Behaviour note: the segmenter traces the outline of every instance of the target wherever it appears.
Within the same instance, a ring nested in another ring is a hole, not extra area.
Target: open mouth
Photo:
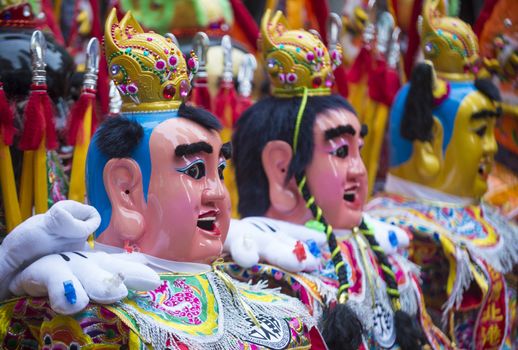
[[[487,178],[489,174],[490,170],[490,167],[488,163],[486,162],[482,162],[484,163],[480,163],[478,169],[478,174],[484,178]]]
[[[353,185],[355,186],[350,187],[344,191],[343,199],[347,202],[355,202],[357,194],[359,187],[358,185]]]
[[[216,225],[216,221],[217,211],[213,210],[209,211],[199,215],[197,222],[197,227],[205,231],[211,232],[211,233],[215,234],[219,234],[219,231]]]

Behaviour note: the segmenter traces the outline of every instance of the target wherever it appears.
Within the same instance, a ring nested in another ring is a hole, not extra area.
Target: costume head
[[[495,119],[500,113],[500,99],[499,92],[489,80],[474,80],[478,67],[478,47],[475,35],[469,26],[456,18],[441,17],[443,9],[440,1],[427,1],[423,9],[422,40],[425,57],[431,60],[417,66],[409,84],[402,88],[395,101],[391,111],[390,134],[391,145],[390,172],[398,177],[445,193],[462,197],[477,199],[483,195],[487,188],[486,182],[497,147],[494,135]],[[438,71],[436,77],[432,67]]]
[[[326,233],[330,250],[339,250],[332,227],[357,230],[362,223],[362,207],[365,200],[367,183],[365,169],[359,153],[364,132],[351,106],[341,97],[331,94],[334,64],[339,63],[341,57],[340,48],[330,54],[317,35],[301,30],[289,30],[285,19],[279,11],[273,17],[268,10],[262,19],[260,44],[270,76],[273,96],[259,101],[245,112],[238,122],[233,139],[236,176],[240,201],[239,210],[243,216],[264,215],[278,219],[303,224],[310,219],[312,225],[320,228]],[[362,327],[357,317],[346,304],[349,284],[341,254],[333,254],[332,258],[340,284],[337,295],[338,304],[325,319],[324,336],[330,348],[357,349],[361,340]],[[399,312],[399,296],[394,295],[395,311]],[[397,285],[393,278],[385,276],[390,286]],[[384,254],[380,253],[381,264],[386,262]],[[377,246],[373,236],[368,238]]]
[[[89,201],[101,214],[102,222],[97,234],[97,241],[119,247],[129,246],[138,248],[141,252],[169,260],[196,262],[209,262],[220,255],[229,224],[229,197],[221,179],[221,174],[228,154],[218,135],[220,125],[216,118],[206,111],[185,106],[182,102],[190,90],[190,76],[197,67],[196,56],[191,56],[187,62],[172,41],[154,33],[145,33],[129,12],[119,23],[113,10],[106,23],[105,46],[110,75],[123,97],[122,115],[108,120],[94,135],[87,158],[87,188]]]

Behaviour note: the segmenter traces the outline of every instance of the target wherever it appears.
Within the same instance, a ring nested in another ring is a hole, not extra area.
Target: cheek
[[[336,186],[342,186],[347,169],[345,166],[345,162],[339,160],[335,157],[327,155],[318,155],[312,163],[310,167],[308,167],[306,172],[308,176],[312,178],[314,183],[318,184],[319,188],[326,191],[336,191]]]

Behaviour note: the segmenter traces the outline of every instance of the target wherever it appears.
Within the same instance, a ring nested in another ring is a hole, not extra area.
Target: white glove
[[[95,208],[73,201],[69,200],[57,202],[44,214],[35,215],[16,227],[13,231],[9,233],[0,246],[0,301],[8,296],[8,282],[17,271],[43,256],[59,252],[67,251],[82,250],[88,235],[94,232],[100,224],[100,217]]]
[[[398,252],[398,250],[407,248],[409,245],[409,237],[406,231],[394,225],[375,219],[368,215],[364,213],[363,215],[364,219],[367,223],[374,231],[375,237],[379,244],[383,249],[386,254],[394,254]]]
[[[146,260],[144,256],[138,253],[108,254],[104,252],[67,252],[45,256],[33,263],[20,273],[16,275],[9,285],[10,291],[17,296],[28,295],[37,297],[48,296],[50,301],[51,308],[58,313],[67,315],[81,311],[91,301],[103,304],[109,304],[120,300],[127,296],[129,289],[144,291],[155,289],[160,285],[160,279],[157,273],[150,268],[144,265]]]
[[[310,251],[305,241],[312,240],[320,247],[326,243],[325,235],[321,233],[303,226],[286,223],[261,217],[252,217],[239,220],[231,220],[229,231],[224,247],[224,251],[229,253],[234,261],[243,268],[248,268],[262,261],[291,272],[312,271],[319,267],[320,261]],[[300,257],[294,251],[298,244],[300,254],[303,247],[304,251]]]

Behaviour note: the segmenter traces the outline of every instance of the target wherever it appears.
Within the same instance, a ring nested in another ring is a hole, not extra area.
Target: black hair
[[[182,103],[178,111],[178,117],[184,118],[192,121],[202,126],[208,130],[213,130],[220,131],[222,128],[220,121],[210,112],[202,108],[192,106]]]
[[[497,102],[501,102],[502,100],[498,87],[489,79],[476,79],[474,84],[476,89],[483,94],[492,101]],[[503,112],[501,106],[497,106],[497,110],[496,113],[499,117]]]
[[[400,127],[401,136],[412,141],[416,140],[425,141],[431,141],[433,136],[432,132],[433,124],[433,115],[432,111],[434,106],[433,89],[433,69],[431,65],[424,63],[420,63],[415,66],[412,72],[408,95],[405,102],[404,111]]]
[[[122,116],[116,116],[114,117],[110,117],[103,122],[96,134],[95,142],[100,152],[109,158],[125,158],[130,157],[133,150],[141,141],[144,133],[142,126],[137,122]]]
[[[268,182],[262,165],[261,156],[263,149],[268,142],[274,140],[283,140],[292,146],[296,115],[301,102],[301,98],[284,98],[266,97],[256,103],[244,112],[238,121],[233,136],[233,161],[236,171],[236,179],[239,196],[238,212],[244,217],[264,215],[270,205],[268,195]],[[313,127],[317,114],[334,109],[344,109],[355,112],[344,98],[336,95],[330,96],[319,96],[309,97],[302,117],[304,121],[300,127],[299,139],[305,142],[298,142],[298,149],[291,162],[288,170],[286,179],[288,180],[296,174],[303,174],[305,169],[311,161],[314,147],[313,132]]]
[[[103,122],[96,134],[95,142],[101,153],[110,158],[125,158],[130,157],[132,152],[137,145],[141,142],[144,132],[142,127],[139,123],[124,116],[119,115],[110,117]],[[214,130],[219,131],[222,127],[218,119],[212,114],[204,109],[190,106],[182,104],[178,111],[178,117],[190,120],[200,125],[208,130]]]

